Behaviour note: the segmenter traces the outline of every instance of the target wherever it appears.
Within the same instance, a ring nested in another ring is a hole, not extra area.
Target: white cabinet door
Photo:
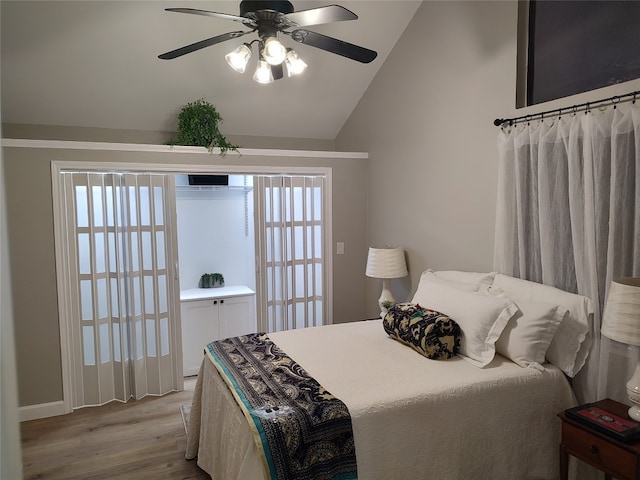
[[[220,339],[256,332],[255,295],[250,295],[241,296],[181,302],[183,361],[183,376],[197,375],[203,359],[204,349],[207,344]]]
[[[207,344],[220,338],[219,333],[218,301],[210,300],[203,300],[201,301],[195,301],[181,302],[182,337],[183,353],[183,372],[184,376],[188,376],[197,375],[203,359],[204,352],[204,348]]]
[[[220,327],[219,334],[221,339],[252,333],[256,333],[255,295],[242,296],[220,299],[219,304],[219,311]]]

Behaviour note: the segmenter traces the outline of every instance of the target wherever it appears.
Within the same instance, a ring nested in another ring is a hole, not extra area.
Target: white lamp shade
[[[369,247],[366,269],[366,276],[383,279],[401,278],[408,274],[403,249],[394,247],[380,248]]]
[[[640,346],[640,278],[634,278],[628,277],[614,280],[611,284],[603,316],[603,321],[601,329],[602,334],[611,339],[622,343],[636,345]]]

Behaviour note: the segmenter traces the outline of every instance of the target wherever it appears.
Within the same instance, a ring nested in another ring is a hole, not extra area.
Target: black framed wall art
[[[545,0],[531,0],[519,4],[518,33],[518,85],[517,106],[522,107],[541,103],[640,78],[640,1],[592,0],[585,1]]]

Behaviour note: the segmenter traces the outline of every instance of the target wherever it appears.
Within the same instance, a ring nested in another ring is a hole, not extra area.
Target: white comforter
[[[545,370],[525,369],[498,355],[489,366],[480,369],[459,358],[443,361],[432,361],[386,336],[380,321],[367,321],[275,333],[268,336],[321,384],[346,404],[352,417],[359,480],[455,480],[485,479],[500,480],[540,480],[557,478],[560,425],[557,413],[577,403],[564,373],[550,365],[545,365]],[[198,457],[198,464],[216,480],[251,480],[264,478],[248,424],[209,360],[205,357],[194,395],[188,438],[187,458]]]

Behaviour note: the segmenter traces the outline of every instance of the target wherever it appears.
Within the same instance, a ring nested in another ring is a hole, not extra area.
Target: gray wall
[[[443,2],[425,1],[421,6],[336,140],[336,150],[360,150],[369,152],[367,183],[367,237],[370,245],[395,244],[406,249],[410,275],[402,280],[393,280],[391,286],[396,300],[408,300],[412,295],[421,272],[427,268],[487,271],[492,270],[497,176],[497,128],[492,125],[495,118],[508,118],[603,98],[640,89],[640,80],[520,110],[515,109],[517,40],[517,1],[451,1]],[[375,315],[381,282],[369,278],[367,282],[367,312]]]
[[[19,400],[21,406],[59,401],[63,399],[54,248],[50,161],[73,161],[237,165],[280,166],[319,166],[333,168],[333,201],[334,211],[332,226],[334,241],[343,241],[347,244],[346,254],[334,258],[334,299],[333,318],[336,323],[364,318],[365,293],[363,275],[364,265],[359,254],[365,247],[365,175],[366,159],[283,158],[228,155],[223,158],[197,154],[93,151],[4,147],[9,237],[12,273]]]

